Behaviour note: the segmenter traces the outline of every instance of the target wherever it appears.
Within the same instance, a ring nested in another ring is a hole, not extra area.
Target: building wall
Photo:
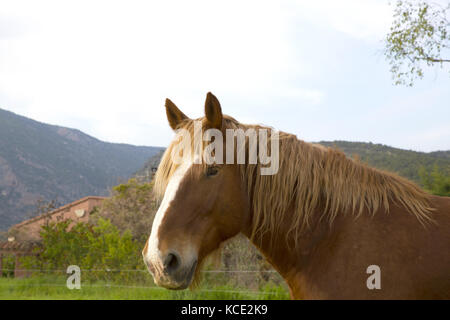
[[[13,230],[16,235],[16,241],[33,240],[39,240],[40,238],[39,232],[40,232],[42,226],[49,222],[58,222],[70,219],[76,223],[79,222],[88,222],[90,214],[95,207],[100,205],[105,198],[100,197],[87,197],[74,202],[57,209],[48,214],[27,220],[12,227],[11,230]]]

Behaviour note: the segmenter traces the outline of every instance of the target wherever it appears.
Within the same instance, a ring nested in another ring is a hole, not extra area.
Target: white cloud
[[[377,41],[381,40],[388,30],[392,20],[392,8],[387,0],[367,0],[363,1],[359,0],[331,0],[313,1],[304,0],[293,2],[296,12],[306,19],[324,27],[329,27],[353,37],[370,41]]]
[[[134,119],[140,119],[150,126],[160,126],[166,122],[162,107],[165,96],[183,101],[187,112],[198,113],[205,91],[218,91],[223,94],[262,94],[277,95],[276,87],[281,88],[288,86],[283,79],[286,73],[301,69],[291,54],[291,45],[286,37],[287,22],[283,11],[274,1],[232,1],[222,2],[200,1],[162,1],[158,2],[138,1],[79,1],[75,2],[55,1],[10,1],[2,4],[0,14],[16,21],[17,29],[29,31],[19,35],[0,38],[0,87],[9,100],[29,101],[26,106],[11,106],[37,119],[87,129],[74,123],[73,119],[95,119],[97,124],[88,131],[101,139],[139,143],[156,144],[160,137],[148,140],[131,128]],[[317,101],[319,95],[298,89],[298,95]]]

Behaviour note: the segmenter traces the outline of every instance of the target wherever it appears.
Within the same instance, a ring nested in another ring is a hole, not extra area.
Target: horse
[[[279,168],[277,174],[261,175],[262,163],[210,163],[198,161],[191,153],[181,161],[174,161],[173,154],[181,138],[177,135],[166,150],[155,175],[154,191],[162,200],[155,216],[149,237],[142,252],[144,261],[158,286],[176,290],[192,287],[196,283],[203,261],[228,240],[241,233],[251,241],[286,282],[292,299],[450,299],[450,198],[428,194],[412,182],[393,173],[376,169],[358,160],[347,157],[340,150],[302,141],[292,134],[280,132],[277,138],[279,151]],[[195,123],[201,123],[201,130],[213,129],[225,134],[226,130],[271,129],[265,126],[243,124],[231,117],[223,114],[219,101],[212,93],[208,93],[205,102],[205,117],[190,120],[171,100],[166,99],[165,108],[170,127],[177,132],[183,131],[195,135]],[[249,140],[246,136],[245,152],[249,152]],[[230,151],[223,147],[223,153],[238,153],[236,149]],[[267,141],[274,140],[272,134]]]

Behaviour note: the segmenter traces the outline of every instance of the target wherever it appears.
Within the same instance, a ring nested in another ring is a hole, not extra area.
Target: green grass
[[[0,278],[0,300],[16,299],[51,300],[125,300],[129,299],[150,300],[177,300],[190,299],[199,300],[203,299],[220,300],[230,299],[234,300],[243,299],[288,299],[289,295],[286,289],[282,286],[270,285],[269,283],[258,291],[254,291],[240,288],[236,288],[226,285],[211,287],[202,284],[198,289],[192,290],[173,291],[153,286],[149,286],[110,284],[102,281],[98,281],[91,283],[82,283],[80,290],[70,290],[65,286],[66,277],[44,276],[21,279],[7,278]]]

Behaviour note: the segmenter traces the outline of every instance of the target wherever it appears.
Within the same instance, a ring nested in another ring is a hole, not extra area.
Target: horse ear
[[[178,125],[184,120],[189,118],[180,110],[178,108],[171,100],[167,98],[165,102],[166,112],[166,113],[170,127],[174,130],[177,129]]]
[[[222,126],[222,118],[223,118],[220,104],[217,98],[210,92],[208,92],[207,95],[205,103],[205,115],[208,122],[212,128],[218,129],[220,130]]]

